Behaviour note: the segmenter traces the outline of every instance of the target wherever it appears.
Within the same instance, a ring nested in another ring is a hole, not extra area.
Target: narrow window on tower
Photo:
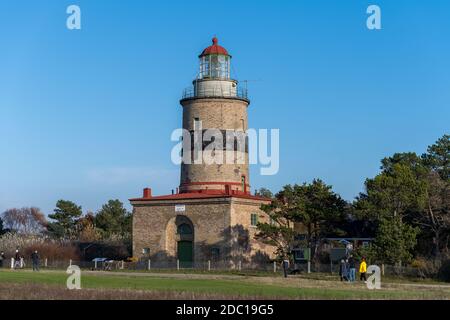
[[[194,124],[193,126],[194,130],[200,130],[201,128],[201,123],[199,118],[197,117],[195,117],[194,120]]]
[[[252,226],[256,227],[258,222],[258,215],[254,213],[252,213],[251,216],[251,226]]]
[[[184,146],[183,140],[184,142],[183,137],[181,137],[182,145],[182,147],[180,153],[180,157],[182,158],[184,153],[182,152],[184,152],[183,149],[183,144]]]
[[[245,187],[246,181],[245,176],[242,176],[241,179],[242,191],[245,191]]]

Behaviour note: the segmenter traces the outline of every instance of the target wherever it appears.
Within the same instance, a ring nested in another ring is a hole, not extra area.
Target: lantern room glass
[[[208,78],[221,79],[230,79],[230,57],[226,55],[214,54],[216,55],[205,55],[200,58],[200,69],[199,78],[202,79]]]

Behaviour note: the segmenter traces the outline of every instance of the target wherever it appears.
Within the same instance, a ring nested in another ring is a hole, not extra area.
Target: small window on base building
[[[255,226],[256,228],[258,221],[258,215],[254,213],[252,214],[251,215],[251,226]]]
[[[211,249],[211,259],[216,261],[219,260],[220,256],[220,248],[217,248],[215,247]]]

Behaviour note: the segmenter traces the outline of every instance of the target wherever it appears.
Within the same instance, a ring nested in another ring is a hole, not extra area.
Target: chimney
[[[143,191],[143,198],[148,199],[152,197],[152,192],[151,188],[144,188]]]

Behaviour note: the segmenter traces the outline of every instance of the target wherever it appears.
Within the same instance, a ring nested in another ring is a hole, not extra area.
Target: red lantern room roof
[[[205,49],[203,51],[200,55],[199,57],[202,57],[206,55],[217,54],[226,55],[230,56],[229,55],[226,49],[218,44],[218,40],[215,36],[212,40],[213,44]]]

